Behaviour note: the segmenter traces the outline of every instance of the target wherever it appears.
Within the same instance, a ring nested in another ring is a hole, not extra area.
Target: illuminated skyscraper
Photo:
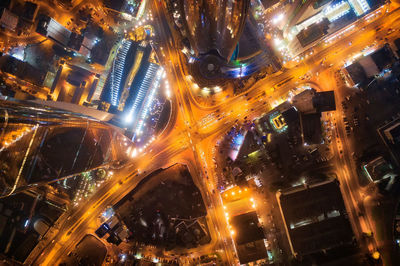
[[[244,27],[246,17],[248,12],[250,0],[178,0],[180,16],[183,20],[191,47],[198,56],[207,54],[214,50],[223,58],[228,61],[234,51]]]
[[[16,102],[0,99],[0,190],[0,198],[33,186],[55,181],[103,166],[126,160],[125,151],[128,140],[123,134],[113,127],[90,117],[66,111],[43,106],[29,102]]]

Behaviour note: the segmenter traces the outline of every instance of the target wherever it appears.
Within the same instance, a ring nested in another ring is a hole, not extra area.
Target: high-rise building
[[[140,0],[129,0],[131,1],[125,0],[103,0],[104,6],[105,7],[109,9],[114,11],[119,12],[124,15],[131,19],[134,17],[139,17],[143,14],[146,1]]]
[[[127,159],[125,151],[129,141],[119,130],[110,125],[90,117],[29,102],[12,101],[0,99],[0,170],[0,198],[33,186],[52,182],[100,167],[123,162]]]
[[[164,73],[162,68],[152,58],[152,47],[145,41],[139,42],[135,42],[128,40],[123,40],[120,46],[107,78],[100,98],[102,102],[98,109],[116,114],[114,122],[120,126],[129,129],[129,131],[138,133],[142,131],[143,124],[149,108],[159,86]]]
[[[231,58],[243,30],[249,7],[250,1],[246,0],[239,1],[229,0],[203,1],[179,0],[175,2],[179,5],[180,14],[178,14],[183,20],[191,47],[198,56],[207,54],[211,51],[217,51],[219,55],[227,61]]]
[[[109,104],[110,108],[104,108],[104,103],[99,109],[116,113],[114,112],[122,111],[120,104],[123,93],[127,86],[129,88],[129,74],[134,63],[134,58],[137,48],[137,44],[129,40],[123,39],[118,48],[117,53],[111,67],[103,88],[100,98],[101,102]]]
[[[42,15],[39,19],[36,30],[36,32],[52,40],[58,44],[64,47],[66,47],[68,44],[70,40],[71,32],[58,22],[52,18],[48,16]]]

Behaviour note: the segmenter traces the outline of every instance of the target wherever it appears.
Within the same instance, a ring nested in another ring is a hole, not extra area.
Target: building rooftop
[[[400,122],[396,122],[398,123],[395,123],[384,131],[385,134],[389,141],[393,144],[400,144]]]
[[[305,90],[302,92],[294,96],[292,102],[293,106],[300,112],[305,113],[314,113],[315,111],[314,107],[312,103],[312,100],[316,92],[314,89],[309,89],[311,90]]]
[[[336,109],[334,91],[324,91],[320,92],[317,92],[313,98],[312,101],[314,108],[318,111],[316,112],[335,111]]]
[[[267,9],[273,6],[279,2],[279,0],[261,0],[261,2],[265,9]]]
[[[41,86],[45,78],[46,73],[43,69],[39,69],[33,66],[28,63],[15,58],[9,55],[5,55],[0,57],[0,70],[7,73],[14,75],[19,78],[23,80],[27,81],[35,85]]]
[[[63,46],[67,46],[70,39],[71,33],[70,31],[58,22],[52,18],[48,16],[42,15],[39,20],[37,25],[36,32],[45,36],[46,37],[51,39],[59,44]]]
[[[14,14],[5,8],[0,8],[0,22],[1,26],[9,30],[13,31],[16,29],[18,22],[18,16]]]
[[[330,180],[311,185],[300,186],[277,193],[277,197],[285,225],[291,248],[293,255],[306,255],[340,246],[349,243],[353,240],[353,233],[347,216],[346,211],[340,190],[339,183],[335,180]]]
[[[37,4],[32,2],[27,1],[24,3],[23,14],[22,12],[22,17],[30,21],[32,21],[35,19],[38,8],[38,6]]]
[[[258,219],[257,215],[255,211],[243,214],[232,217],[230,222],[235,231],[235,235],[234,238],[235,242],[239,245],[264,239],[264,234],[262,228],[258,224]]]
[[[394,43],[398,51],[399,49],[400,51],[400,38],[398,38],[394,40]]]
[[[363,166],[363,168],[371,182],[376,182],[394,175],[392,166],[381,156],[378,157],[370,161]]]
[[[250,262],[254,262],[258,260],[265,259],[267,256],[267,249],[266,251],[264,240],[258,240],[256,241],[247,243],[242,245],[238,245],[236,248],[239,260],[241,264],[245,264]]]
[[[290,107],[290,108],[283,112],[282,111],[282,115],[286,123],[289,125],[298,121],[299,119],[299,114],[296,109],[295,107]]]
[[[265,245],[264,241],[265,237],[262,228],[258,224],[258,219],[257,215],[255,211],[250,212],[232,217],[230,222],[235,231],[234,239],[236,244],[237,253],[241,264],[255,261],[266,258],[267,254]]]
[[[119,12],[124,10],[125,9],[127,5],[127,1],[125,0],[104,0],[104,5],[108,8],[112,9]]]
[[[315,113],[313,114],[301,114],[301,118],[300,121],[302,133],[303,142],[309,144],[321,144],[322,140],[322,131],[320,117],[321,119],[321,113]]]
[[[296,36],[303,48],[310,44],[317,40],[326,34],[328,30],[330,21],[329,22],[325,17],[321,23],[315,23],[311,25],[306,29],[301,30]]]
[[[245,137],[241,146],[240,147],[237,157],[239,159],[241,159],[245,158],[250,154],[260,149],[260,147],[257,142],[255,138],[254,133],[251,131],[247,131],[245,135]]]
[[[369,55],[362,57],[351,64],[345,67],[346,70],[350,76],[355,85],[356,85],[364,81],[368,78],[371,78],[381,73],[383,69],[384,69],[394,62],[394,55],[389,45],[385,45],[385,46],[381,48]]]
[[[359,62],[356,62],[346,67],[345,68],[352,80],[355,85],[356,85],[364,81],[367,77],[365,72],[362,66]]]
[[[380,72],[381,71],[387,67],[389,65],[394,62],[394,55],[389,45],[387,44],[381,48],[373,53],[372,52],[371,57],[375,63]]]
[[[75,50],[79,51],[80,48],[82,44],[84,36],[76,33],[74,32],[72,32],[70,38],[68,42],[68,47],[69,47]]]
[[[382,140],[389,149],[390,150],[390,154],[396,165],[400,165],[400,116],[397,116],[397,118],[391,121],[384,124],[384,125],[377,129],[377,131]]]
[[[362,57],[362,58],[358,60],[358,62],[362,67],[367,77],[372,77],[380,73],[380,71],[376,64],[375,63],[371,55],[367,55],[369,56]]]

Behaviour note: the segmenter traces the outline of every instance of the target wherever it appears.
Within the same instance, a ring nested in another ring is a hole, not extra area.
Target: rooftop
[[[258,224],[258,219],[257,215],[255,211],[235,216],[231,218],[231,223],[235,231],[234,239],[236,244],[237,253],[241,264],[244,264],[249,262],[253,262],[267,257],[267,253],[264,241],[265,237],[262,228]]]
[[[398,122],[396,123],[385,130],[384,132],[387,137],[392,144],[399,144],[400,142],[400,122]]]
[[[391,166],[381,155],[365,164],[363,167],[368,177],[371,181],[376,182],[394,175],[393,171]]]
[[[258,144],[253,132],[251,131],[247,131],[243,143],[240,148],[237,157],[238,159],[242,159],[246,157],[253,152],[254,152],[260,149],[260,147]]]
[[[277,196],[281,211],[285,224],[293,255],[308,255],[319,251],[333,248],[351,242],[353,238],[353,233],[347,216],[346,211],[340,190],[339,183],[334,179],[311,185],[299,186],[286,191],[278,192]]]
[[[321,144],[322,140],[322,133],[321,122],[320,117],[321,119],[321,113],[316,113],[314,114],[301,114],[301,128],[302,132],[303,142],[309,144]]]
[[[239,245],[264,239],[265,238],[263,232],[262,228],[258,224],[258,219],[257,215],[255,211],[243,214],[232,217],[230,222],[235,230],[235,242]]]
[[[314,96],[312,100],[314,108],[319,112],[332,111],[336,110],[336,106],[335,101],[334,91],[324,91],[320,92],[317,92],[315,96]]]

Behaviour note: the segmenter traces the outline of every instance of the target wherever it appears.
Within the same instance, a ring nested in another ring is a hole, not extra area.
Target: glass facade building
[[[90,117],[29,102],[23,102],[0,99],[0,160],[1,164],[0,177],[0,197],[9,195],[15,192],[40,184],[52,182],[100,167],[127,160],[124,150],[128,140],[119,130],[110,125]]]
[[[238,42],[244,26],[249,7],[250,0],[181,0],[176,1],[179,6],[180,16],[183,20],[191,47],[198,56],[207,54],[211,51],[217,51],[221,57],[228,61],[232,55]]]

